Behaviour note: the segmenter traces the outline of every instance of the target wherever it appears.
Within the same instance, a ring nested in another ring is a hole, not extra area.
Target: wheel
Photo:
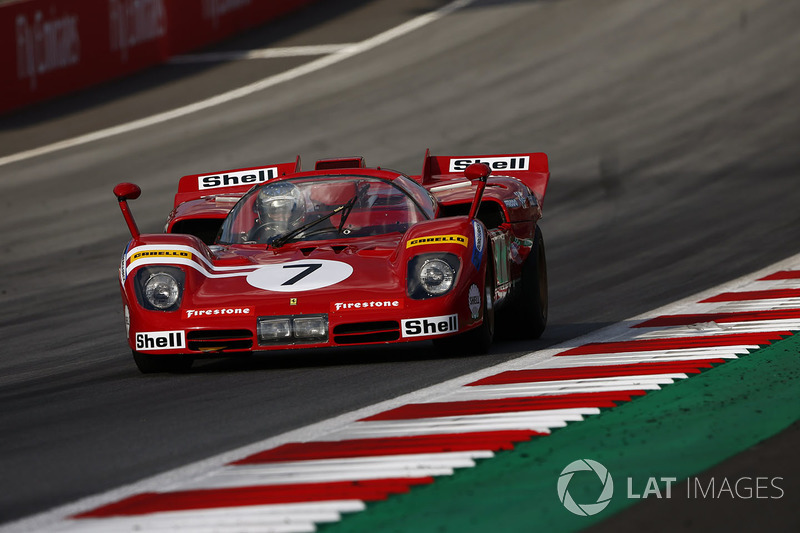
[[[134,362],[141,373],[145,374],[156,373],[185,373],[189,371],[193,363],[193,359],[191,356],[179,355],[151,355],[133,351]]]
[[[522,268],[520,295],[511,305],[507,312],[508,321],[512,324],[516,334],[526,338],[535,339],[539,338],[545,330],[548,317],[548,286],[545,247],[543,237],[540,229],[537,225],[532,249]]]
[[[433,340],[436,348],[446,353],[454,355],[463,353],[477,355],[482,355],[488,353],[493,342],[495,331],[494,286],[493,273],[490,259],[487,265],[483,294],[482,312],[483,320],[480,326],[460,335]]]

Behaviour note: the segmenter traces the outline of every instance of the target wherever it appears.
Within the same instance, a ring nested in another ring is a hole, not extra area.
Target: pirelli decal
[[[406,247],[408,248],[421,245],[440,244],[459,244],[466,247],[468,246],[468,239],[465,235],[452,234],[450,235],[444,235],[426,236],[408,240]]]
[[[191,252],[183,250],[153,250],[152,249],[134,253],[130,258],[130,262],[131,264],[140,259],[151,258],[173,258],[192,259],[193,255]]]

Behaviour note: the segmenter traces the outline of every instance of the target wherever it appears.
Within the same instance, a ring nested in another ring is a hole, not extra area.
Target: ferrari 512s
[[[548,159],[543,153],[453,157],[436,157],[426,153],[421,174],[412,176],[381,168],[367,168],[361,157],[319,160],[312,171],[301,171],[299,158],[294,162],[183,176],[163,234],[140,234],[127,203],[141,193],[137,185],[122,182],[113,189],[132,237],[123,253],[119,275],[129,345],[141,373],[187,371],[197,357],[219,357],[263,351],[431,340],[447,351],[487,353],[494,337],[496,313],[532,339],[541,336],[547,321],[547,279],[544,244],[538,224],[549,177]]]

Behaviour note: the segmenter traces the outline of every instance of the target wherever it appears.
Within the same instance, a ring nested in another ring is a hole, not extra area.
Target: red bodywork
[[[133,237],[124,252],[119,276],[131,350],[156,355],[184,354],[214,356],[281,349],[418,341],[461,334],[482,325],[484,282],[489,267],[495,309],[514,297],[521,267],[531,248],[549,177],[547,158],[542,153],[435,158],[426,154],[422,174],[410,177],[393,171],[365,168],[362,157],[318,161],[314,171],[300,172],[300,161],[182,177],[164,234],[139,234],[125,201],[139,195],[127,184],[114,189]],[[423,207],[429,218],[413,224],[404,232],[323,240],[289,241],[278,248],[250,243],[216,245],[217,230],[238,200],[253,187],[277,181],[316,176],[329,178],[338,175],[363,176],[395,183],[411,178],[429,203]],[[411,298],[408,277],[412,265],[433,253],[457,258],[457,274],[451,290],[440,297]],[[328,321],[326,338],[265,341],[259,338],[259,321],[276,317],[323,317]],[[176,308],[158,311],[143,304],[142,279],[164,267],[178,277],[183,292]],[[467,179],[481,173],[465,172],[475,162],[485,163],[492,172],[486,181]]]

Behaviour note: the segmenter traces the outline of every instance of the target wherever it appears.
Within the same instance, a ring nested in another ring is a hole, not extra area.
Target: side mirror
[[[120,183],[114,187],[113,191],[117,199],[124,218],[134,240],[138,239],[140,235],[138,228],[126,201],[137,199],[141,193],[140,187],[131,183]]]
[[[130,183],[120,183],[114,187],[113,191],[119,201],[131,200],[135,200],[141,195],[141,191],[140,187],[134,184]]]
[[[486,163],[477,162],[469,165],[464,172],[465,177],[470,180],[481,180],[485,181],[491,173],[491,169]]]

